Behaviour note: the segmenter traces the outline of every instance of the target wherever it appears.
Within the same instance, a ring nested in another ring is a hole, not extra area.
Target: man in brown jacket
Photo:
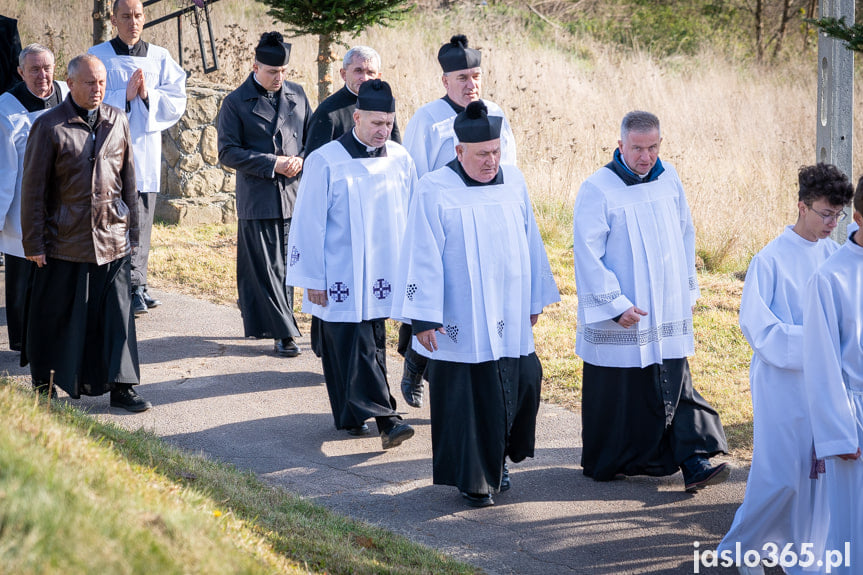
[[[38,118],[31,128],[24,160],[22,186],[22,227],[25,256],[36,264],[27,310],[22,365],[29,361],[34,388],[44,393],[53,371],[54,383],[74,398],[111,392],[110,405],[138,413],[152,406],[135,393],[132,386],[139,383],[140,375],[134,319],[131,312],[130,252],[138,242],[137,192],[129,127],[124,113],[103,103],[107,70],[97,56],[81,55],[69,62],[67,81],[70,93],[63,103]]]

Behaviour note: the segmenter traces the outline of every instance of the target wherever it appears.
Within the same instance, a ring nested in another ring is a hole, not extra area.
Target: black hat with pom
[[[395,112],[395,101],[390,87],[388,83],[379,79],[374,79],[363,82],[358,90],[357,109],[367,111],[374,111],[390,113]]]
[[[283,42],[283,36],[278,32],[267,32],[262,35],[258,45],[255,50],[255,59],[260,63],[271,66],[286,66],[289,61],[291,48],[291,44]]]
[[[480,67],[481,63],[481,54],[479,50],[468,47],[468,38],[464,35],[456,35],[451,38],[449,43],[443,45],[438,52],[438,58],[444,73],[473,68]]]
[[[483,142],[500,138],[503,117],[497,116],[489,116],[486,105],[480,100],[469,103],[465,110],[456,116],[454,122],[454,130],[459,141],[468,143]]]

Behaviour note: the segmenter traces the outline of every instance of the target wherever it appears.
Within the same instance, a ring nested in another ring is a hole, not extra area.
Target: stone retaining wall
[[[235,171],[220,165],[218,161],[216,119],[223,99],[233,88],[191,80],[187,86],[188,99],[186,113],[175,126],[163,132],[162,138],[163,152],[161,190],[155,214],[157,219],[169,224],[194,225],[206,223],[226,223],[236,221]]]

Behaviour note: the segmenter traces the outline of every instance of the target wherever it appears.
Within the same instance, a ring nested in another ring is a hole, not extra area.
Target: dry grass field
[[[618,137],[620,118],[631,109],[647,109],[659,115],[663,124],[662,160],[673,163],[684,180],[697,231],[697,250],[706,267],[700,278],[704,295],[696,312],[697,352],[692,363],[697,386],[720,411],[737,454],[745,456],[751,444],[751,409],[747,377],[749,350],[736,323],[742,282],[737,278],[752,256],[796,216],[796,169],[815,160],[816,60],[814,50],[764,67],[724,55],[721,50],[703,50],[691,56],[653,57],[649,50],[625,50],[571,34],[514,11],[455,2],[447,11],[424,6],[393,28],[375,28],[344,42],[369,44],[382,53],[384,77],[394,86],[402,127],[417,107],[443,94],[436,51],[453,33],[465,33],[483,53],[484,96],[500,104],[507,113],[518,141],[519,163],[527,178],[564,302],[546,311],[537,328],[538,349],[546,367],[545,398],[576,407],[580,393],[580,362],[574,355],[576,293],[571,268],[571,208],[582,179],[609,161]],[[232,227],[212,226],[192,231],[160,226],[154,237],[153,284],[192,292],[222,302],[234,302]],[[38,41],[52,45],[63,60],[86,49],[90,38],[89,1],[72,10],[68,2],[0,0],[0,13],[19,18],[23,43]],[[235,0],[222,0],[212,7],[222,69],[209,79],[230,85],[238,84],[249,71],[252,49],[262,31],[282,28],[271,21],[260,4]],[[292,38],[292,78],[302,84],[316,105],[316,38]],[[144,36],[176,52],[176,25],[165,23]],[[197,41],[186,24],[186,63],[198,62]],[[165,0],[148,13],[151,19],[184,3]],[[860,158],[860,128],[854,135],[855,157]],[[853,173],[863,171],[858,159]]]

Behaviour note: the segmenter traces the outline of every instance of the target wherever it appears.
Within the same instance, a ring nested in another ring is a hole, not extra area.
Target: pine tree
[[[320,102],[332,93],[332,78],[330,72],[331,63],[335,61],[332,45],[339,41],[342,34],[347,33],[355,36],[372,25],[387,25],[393,21],[400,19],[414,7],[405,0],[258,0],[269,7],[268,14],[277,20],[287,25],[287,31],[297,34],[313,34],[318,36],[318,96]]]
[[[845,23],[844,18],[837,19],[830,17],[817,19],[808,20],[806,21],[817,26],[828,36],[842,41],[849,50],[856,52],[863,52],[863,25],[857,24],[849,25]]]

